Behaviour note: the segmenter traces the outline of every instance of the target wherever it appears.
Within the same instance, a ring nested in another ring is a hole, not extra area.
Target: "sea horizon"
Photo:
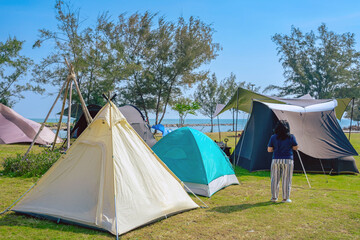
[[[208,125],[212,123],[209,118],[199,119],[194,119],[188,118],[190,119],[185,119],[185,124],[193,124],[197,126],[191,126],[191,127],[202,132],[210,132],[212,127]],[[218,124],[218,120],[216,117],[213,121],[213,132],[226,132],[233,131],[232,122],[233,124],[233,119],[223,119],[219,118],[220,126]],[[247,119],[238,119],[237,124],[237,131],[240,131],[244,129],[247,121]],[[164,125],[169,124],[173,125],[179,123],[179,119],[169,118],[170,119],[165,119],[160,123]],[[350,119],[343,118],[341,121],[338,121],[341,127],[342,128],[350,126]],[[45,118],[29,118],[36,122],[42,123]],[[57,118],[49,118],[47,122],[57,122],[60,120]],[[151,126],[155,124],[155,119],[149,119]],[[168,129],[174,130],[178,128],[177,126],[172,126]],[[66,117],[62,119],[63,124],[64,123],[68,122]],[[220,125],[225,123],[227,125]],[[76,119],[72,119],[72,123],[73,121]],[[353,120],[353,126],[355,123]]]

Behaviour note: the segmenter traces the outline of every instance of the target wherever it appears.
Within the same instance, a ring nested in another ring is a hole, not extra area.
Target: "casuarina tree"
[[[275,34],[272,38],[273,42],[277,45],[278,54],[284,70],[285,84],[282,86],[270,85],[265,90],[278,90],[279,96],[292,95],[299,96],[309,94],[316,98],[329,98],[336,97],[338,93],[341,89],[349,87],[350,81],[360,82],[355,77],[359,71],[359,53],[355,48],[355,36],[351,33],[338,34],[332,31],[329,31],[325,24],[318,26],[317,33],[311,31],[307,33],[303,33],[300,29],[293,26],[289,35],[281,34]]]
[[[23,93],[25,91],[32,91],[41,93],[44,90],[39,86],[25,81],[24,77],[25,77],[27,72],[29,68],[32,64],[32,60],[20,54],[22,47],[24,42],[17,40],[14,36],[14,38],[9,37],[5,42],[0,42],[0,103],[11,107],[15,104],[18,99],[24,98]]]
[[[225,89],[223,85],[223,83],[218,83],[215,73],[205,81],[201,82],[198,86],[194,94],[195,100],[199,103],[200,107],[200,112],[204,115],[210,118],[211,124],[211,132],[213,132],[213,116],[215,112],[217,103],[225,104],[226,98],[226,94]]]

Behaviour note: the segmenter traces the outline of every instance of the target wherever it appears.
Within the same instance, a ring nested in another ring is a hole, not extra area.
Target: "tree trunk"
[[[210,131],[212,134],[213,130],[213,117],[211,115],[211,131]]]
[[[158,121],[159,113],[159,109],[161,98],[162,91],[160,90],[162,90],[161,87],[158,94],[157,103],[156,110],[155,114],[156,114],[155,124],[156,124],[160,123]]]

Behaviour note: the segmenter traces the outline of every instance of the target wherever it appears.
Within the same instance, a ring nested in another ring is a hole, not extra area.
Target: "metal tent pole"
[[[353,96],[352,100],[352,104],[351,117],[350,123],[349,134],[349,142],[350,140],[351,133],[352,127],[352,121],[353,115],[354,101],[355,98]]]
[[[217,116],[218,125],[219,137],[219,142],[221,142],[221,133],[220,129],[219,116]]]
[[[239,89],[238,87],[237,92],[236,108],[236,119],[235,123],[236,127],[235,132],[235,139],[234,152],[233,150],[234,154],[233,163],[235,167],[236,152],[236,148],[237,136],[237,130],[238,114],[238,97]]]
[[[306,173],[304,166],[302,161],[298,150],[296,150],[298,157],[304,172],[307,182],[309,186],[310,189],[311,187],[311,186]]]
[[[247,121],[243,130],[242,138],[240,139],[242,139],[240,147],[240,149],[237,160],[236,161],[236,165],[237,165],[240,158],[243,144],[245,137],[246,131],[245,131],[247,127],[249,121],[250,115],[250,113],[248,115]],[[252,108],[251,110],[250,112],[252,111]]]

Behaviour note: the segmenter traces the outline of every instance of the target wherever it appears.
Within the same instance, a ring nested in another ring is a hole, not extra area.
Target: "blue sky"
[[[213,24],[216,31],[214,38],[223,48],[216,60],[203,68],[215,72],[219,80],[229,76],[231,72],[235,73],[238,81],[244,81],[251,82],[263,88],[270,84],[282,84],[284,80],[282,67],[278,60],[275,44],[270,39],[276,33],[288,34],[292,25],[298,27],[303,31],[315,30],[322,23],[326,23],[329,29],[338,33],[350,32],[355,33],[357,42],[359,42],[360,29],[360,1],[310,1],[306,0],[298,1],[225,1],[218,1],[188,0],[176,1],[166,0],[140,1],[108,0],[98,1],[72,0],[73,6],[81,8],[81,16],[84,20],[85,25],[93,25],[99,13],[107,11],[114,17],[124,12],[130,13],[148,11],[157,12],[170,20],[174,20],[181,16],[187,18],[191,16],[197,16],[205,22]],[[14,0],[8,1],[0,0],[0,41],[4,42],[10,36],[15,36],[20,40],[25,40],[23,54],[38,62],[52,50],[49,44],[39,49],[32,49],[32,45],[37,38],[38,29],[45,28],[55,30],[56,25],[54,5],[56,1],[46,0]],[[27,118],[43,118],[47,113],[55,97],[30,93],[25,93],[26,98],[15,105],[14,110]],[[166,118],[177,118],[177,113],[170,111],[166,114]],[[56,93],[58,89],[48,86],[47,92]],[[230,118],[230,114],[224,114],[221,118]],[[54,113],[61,108],[59,102]],[[355,46],[359,51],[359,43]],[[197,118],[205,118],[198,114]],[[53,113],[51,117],[56,117]]]

